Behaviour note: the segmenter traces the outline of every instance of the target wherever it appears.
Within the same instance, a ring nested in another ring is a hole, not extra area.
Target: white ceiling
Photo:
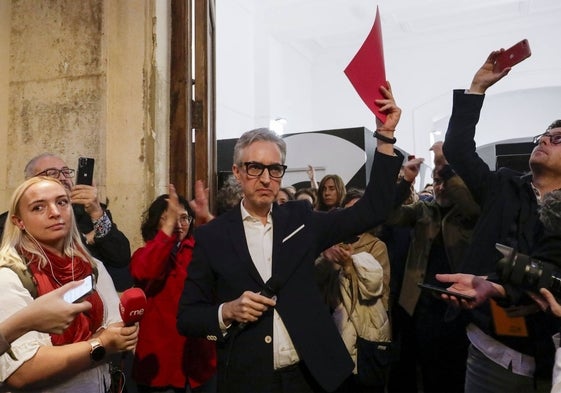
[[[448,41],[472,36],[475,28],[479,35],[512,29],[521,29],[554,21],[560,24],[561,1],[557,0],[381,0],[377,1],[367,0],[243,0],[254,5],[267,23],[271,33],[280,41],[289,43],[300,50],[313,56],[322,51],[335,51],[339,48],[354,46],[364,38],[373,22],[377,4],[380,9],[385,47],[406,48],[428,38],[436,44],[440,41]]]
[[[451,89],[467,88],[473,74],[492,50],[509,46],[524,38],[529,39],[533,54],[493,88],[486,100],[485,110],[495,123],[490,124],[483,115],[476,138],[477,145],[535,134],[556,118],[561,118],[557,105],[561,95],[561,0],[226,0],[217,0],[217,26],[217,131],[219,139],[236,137],[244,130],[267,124],[268,119],[282,117],[288,120],[286,132],[294,132],[362,126],[372,128],[373,118],[344,75],[343,70],[357,51],[371,29],[378,5],[381,17],[386,72],[403,110],[398,143],[406,150],[420,156],[426,155],[434,130],[445,131],[451,104]]]

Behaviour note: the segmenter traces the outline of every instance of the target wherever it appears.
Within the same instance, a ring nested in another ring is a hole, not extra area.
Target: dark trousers
[[[388,392],[415,392],[419,389],[413,381],[421,380],[423,392],[464,392],[468,340],[465,331],[465,321],[459,318],[449,321],[445,321],[447,305],[441,300],[428,297],[420,300],[413,317],[409,316],[403,309],[399,319],[400,339],[401,339],[399,356],[400,362],[392,363],[388,388]],[[417,372],[421,374],[417,379]]]
[[[385,385],[375,386],[366,386],[361,384],[356,374],[352,374],[336,391],[336,393],[385,393]]]

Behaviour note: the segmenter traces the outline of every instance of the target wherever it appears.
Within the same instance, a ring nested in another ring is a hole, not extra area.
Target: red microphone
[[[147,304],[147,300],[144,291],[140,288],[134,287],[124,291],[120,298],[119,308],[120,314],[125,326],[131,326],[142,319]]]

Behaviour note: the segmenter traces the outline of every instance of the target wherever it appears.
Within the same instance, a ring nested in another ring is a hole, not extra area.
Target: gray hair
[[[254,142],[261,141],[271,142],[277,145],[281,154],[281,163],[284,164],[286,157],[286,143],[282,138],[273,131],[267,128],[260,128],[248,131],[241,135],[241,136],[236,143],[234,148],[233,163],[239,166],[243,164],[241,160],[243,150]]]
[[[29,160],[24,169],[24,178],[27,179],[36,176],[35,169],[36,162],[43,158],[48,157],[54,157],[59,158],[58,156],[52,153],[46,152],[47,153],[42,153],[34,157],[30,160]]]

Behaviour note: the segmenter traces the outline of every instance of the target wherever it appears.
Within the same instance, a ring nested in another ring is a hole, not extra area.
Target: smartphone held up
[[[79,157],[78,162],[78,168],[77,173],[76,184],[92,185],[93,177],[94,165],[95,161],[94,158],[83,157]]]
[[[499,53],[495,61],[493,72],[499,72],[503,71],[506,67],[512,67],[522,61],[531,56],[531,50],[527,39],[523,39],[511,47]]]

